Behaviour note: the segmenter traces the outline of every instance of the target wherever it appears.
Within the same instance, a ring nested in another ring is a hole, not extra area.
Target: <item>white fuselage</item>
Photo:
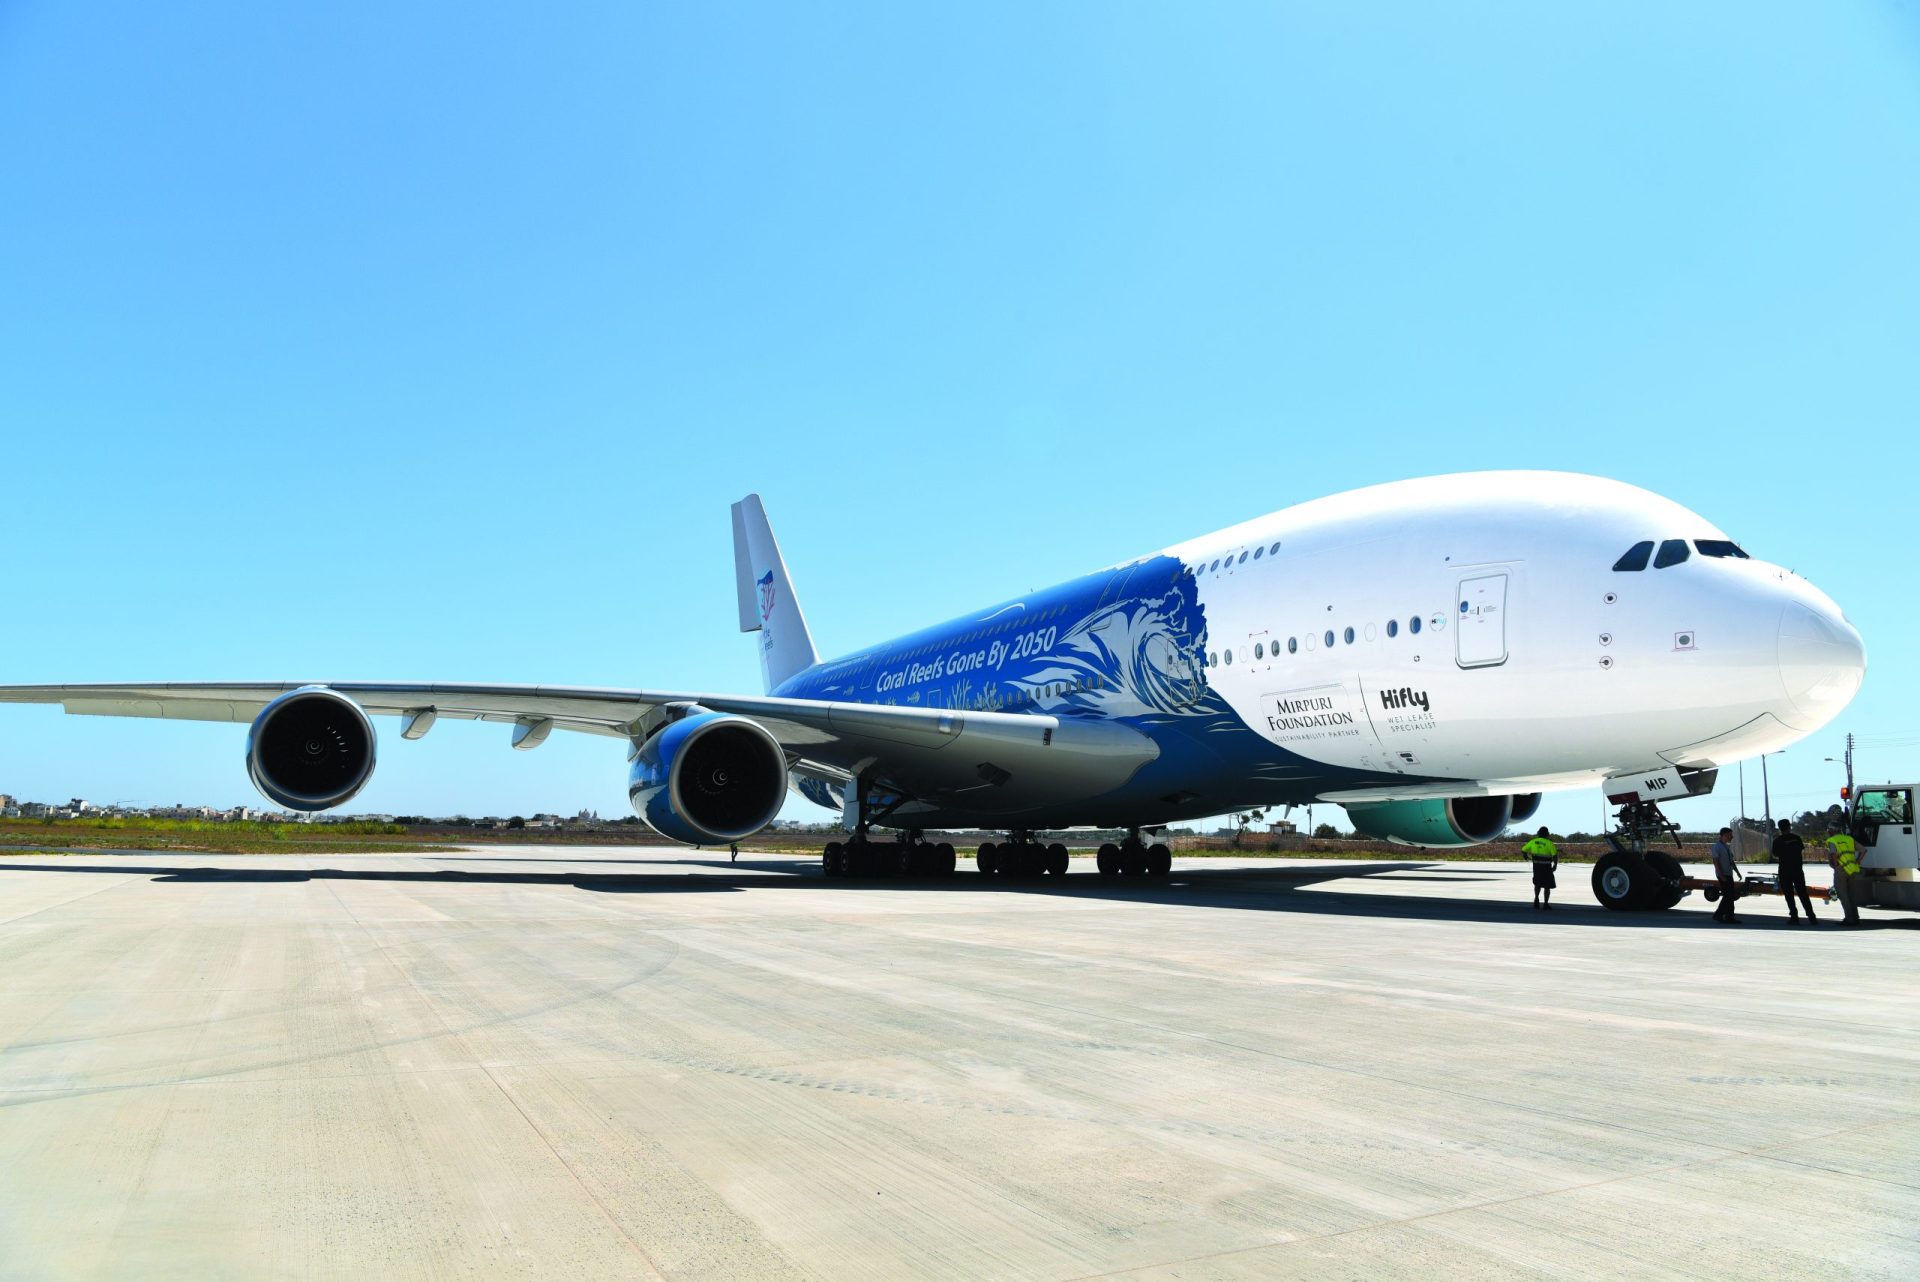
[[[1852,698],[1865,667],[1861,640],[1832,599],[1777,565],[1724,553],[1725,533],[1676,503],[1620,482],[1556,473],[1489,473],[1391,483],[1302,505],[1166,550],[1197,569],[1197,591],[1209,625],[1207,681],[1247,724],[1286,749],[1329,765],[1431,778],[1437,775],[1533,791],[1588,785],[1611,775],[1670,766],[1711,766],[1774,750],[1823,725]],[[1615,570],[1624,553],[1647,540],[1655,546],[1644,569]],[[1661,544],[1684,539],[1686,559],[1656,568]]]

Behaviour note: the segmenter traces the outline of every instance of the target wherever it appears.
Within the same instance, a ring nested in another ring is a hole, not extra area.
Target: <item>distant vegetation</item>
[[[322,824],[167,819],[136,817],[99,817],[60,819],[0,819],[0,847],[103,848],[237,852],[261,849],[297,849],[311,853],[339,853],[360,850],[384,853],[425,852],[443,847],[392,840],[409,836],[411,829],[401,824],[362,821]]]
[[[406,835],[410,829],[404,824],[355,821],[317,825],[236,820],[170,819],[131,816],[55,819],[0,819],[0,830],[56,829],[67,830],[129,830],[194,833],[210,832],[242,834],[278,841],[305,837],[389,835]]]

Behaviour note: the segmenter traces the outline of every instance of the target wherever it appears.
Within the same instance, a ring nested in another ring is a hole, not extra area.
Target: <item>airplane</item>
[[[1668,908],[1682,896],[1680,863],[1651,844],[1669,831],[1658,802],[1710,792],[1719,766],[1784,747],[1829,723],[1855,695],[1866,671],[1863,639],[1828,595],[1785,568],[1752,557],[1715,525],[1671,500],[1615,480],[1568,473],[1507,470],[1400,480],[1306,502],[823,662],[757,494],[731,508],[739,629],[757,635],[763,694],[541,686],[344,682],[0,686],[0,702],[59,703],[71,714],[250,722],[244,762],[257,790],[280,806],[314,812],[346,803],[371,779],[377,751],[371,715],[402,717],[401,739],[419,740],[442,718],[510,723],[512,748],[533,750],[557,728],[625,740],[633,809],[666,839],[705,846],[746,840],[776,819],[790,790],[841,813],[845,838],[824,846],[827,876],[951,876],[958,855],[924,834],[956,827],[1008,834],[975,853],[980,872],[1009,878],[1065,874],[1069,852],[1034,835],[1083,826],[1126,832],[1094,860],[1103,876],[1166,876],[1172,857],[1156,836],[1173,822],[1270,807],[1339,803],[1362,835],[1420,848],[1473,847],[1532,817],[1544,792],[1600,785],[1619,810],[1614,846],[1592,875],[1599,902],[1621,910]]]

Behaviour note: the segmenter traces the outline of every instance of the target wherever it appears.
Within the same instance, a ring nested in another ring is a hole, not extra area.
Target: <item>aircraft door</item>
[[[1506,624],[1509,575],[1505,571],[1478,575],[1460,580],[1456,618],[1457,663],[1462,669],[1502,665],[1507,659]]]

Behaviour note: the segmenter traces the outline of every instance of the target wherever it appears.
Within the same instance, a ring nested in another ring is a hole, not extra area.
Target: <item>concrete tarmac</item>
[[[0,1279],[751,1278],[902,1279],[1913,1278],[1920,1268],[1920,919],[1869,911],[1863,929],[1789,927],[1779,900],[1743,904],[1748,926],[1717,927],[1697,895],[1667,914],[1613,915],[1591,903],[1583,867],[1562,869],[1562,904],[1532,911],[1523,864],[1183,860],[1165,882],[1100,879],[1081,860],[1067,879],[1006,888],[967,874],[933,884],[827,882],[813,860],[672,850],[495,848],[433,857],[0,853]]]

